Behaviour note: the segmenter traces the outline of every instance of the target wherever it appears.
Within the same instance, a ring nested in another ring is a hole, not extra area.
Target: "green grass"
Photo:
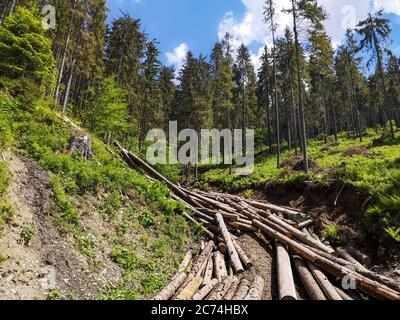
[[[53,215],[60,230],[72,236],[76,249],[85,255],[93,268],[101,267],[98,254],[103,249],[94,234],[97,230],[89,230],[83,221],[87,214],[95,214],[108,225],[107,234],[101,236],[113,246],[109,259],[119,265],[124,270],[124,278],[114,287],[105,288],[102,299],[128,299],[149,298],[158,291],[179,264],[186,247],[197,230],[189,225],[180,213],[184,210],[183,205],[173,200],[167,187],[160,183],[149,182],[143,175],[130,169],[119,159],[114,157],[100,140],[93,137],[92,142],[94,158],[85,161],[79,155],[71,156],[65,151],[72,134],[69,128],[56,115],[45,101],[40,101],[32,106],[26,106],[0,93],[0,134],[10,133],[7,144],[14,152],[36,160],[50,175],[53,192]],[[3,219],[10,219],[10,207],[0,205],[0,223]],[[6,174],[0,174],[0,194],[6,190]],[[22,236],[27,239],[33,236],[31,231]],[[90,207],[84,207],[89,199],[93,199]],[[9,131],[2,131],[2,124],[6,125]],[[126,196],[130,192],[134,192],[134,198]],[[0,170],[4,170],[1,162]]]
[[[234,175],[229,175],[228,169],[214,169],[205,173],[197,185],[202,188],[214,186],[224,191],[251,188],[258,184],[262,184],[269,181],[287,184],[294,184],[309,181],[324,182],[332,180],[350,184],[377,199],[377,203],[366,212],[365,223],[368,231],[372,233],[384,230],[397,230],[400,225],[400,139],[387,141],[383,146],[373,142],[380,138],[381,134],[369,130],[362,143],[357,140],[350,139],[344,134],[339,135],[339,145],[331,141],[326,145],[322,140],[309,140],[308,149],[310,158],[316,161],[325,173],[317,172],[306,174],[276,167],[276,160],[274,155],[267,155],[257,158],[254,173],[251,177],[241,177]],[[360,154],[346,155],[350,148],[354,149],[367,150]],[[282,155],[283,160],[291,158],[295,155],[285,150]],[[391,236],[398,241],[398,237],[393,237],[394,232],[386,232]]]

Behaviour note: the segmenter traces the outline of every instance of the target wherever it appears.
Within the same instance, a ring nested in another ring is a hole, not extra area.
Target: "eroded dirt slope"
[[[56,225],[56,220],[51,216],[52,194],[49,176],[34,162],[22,157],[18,157],[9,153],[3,153],[4,157],[8,163],[13,178],[7,194],[8,201],[15,207],[15,214],[11,223],[6,226],[0,241],[0,252],[6,259],[0,266],[0,299],[45,299],[50,295],[55,294],[76,299],[88,299],[96,297],[107,282],[104,277],[110,272],[106,268],[93,273],[86,258],[74,248],[72,239],[60,232]]]

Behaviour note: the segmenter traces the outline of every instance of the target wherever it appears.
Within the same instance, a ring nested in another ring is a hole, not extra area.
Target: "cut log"
[[[176,292],[182,285],[187,277],[187,273],[182,272],[173,279],[158,295],[153,298],[153,300],[163,301],[168,300],[169,300],[174,296]]]
[[[336,277],[342,278],[347,276],[355,279],[356,281],[357,288],[376,298],[388,299],[391,300],[400,300],[400,292],[392,289],[357,273],[319,255],[313,251],[285,236],[278,233],[278,232],[256,220],[253,220],[253,225],[261,230],[276,240],[277,240],[283,244],[290,246],[290,248],[304,259],[311,262],[318,267]]]
[[[280,243],[281,242],[276,241],[277,268],[278,282],[279,296],[280,300],[297,300],[297,296],[295,287],[291,265],[290,258],[287,250],[285,246]]]
[[[249,290],[250,290],[251,282],[247,279],[242,279],[236,292],[232,299],[233,300],[244,300],[248,294]]]
[[[355,300],[349,296],[349,295],[339,288],[335,287],[335,288],[337,292],[340,296],[342,299],[343,300],[350,301]]]
[[[352,256],[350,254],[346,249],[340,247],[336,249],[336,253],[337,252],[339,256],[348,261],[352,264],[356,266],[361,269],[366,270],[368,271],[369,270],[365,267],[357,260]]]
[[[193,300],[199,301],[200,300],[204,300],[214,288],[218,283],[218,280],[216,279],[212,279],[211,281],[202,288],[194,295]]]
[[[191,250],[186,253],[186,254],[184,259],[179,267],[177,272],[168,285],[158,294],[152,299],[155,300],[170,300],[174,295],[178,289],[184,282],[187,277],[188,270],[187,270],[192,260],[193,256],[193,252]]]
[[[262,300],[263,295],[264,291],[265,282],[264,278],[260,276],[256,276],[253,282],[250,287],[249,291],[246,297],[245,296],[245,300],[259,301]]]
[[[190,282],[196,277],[198,277],[202,275],[207,265],[209,257],[210,257],[214,248],[214,243],[213,241],[209,241],[204,249],[193,265],[192,270],[191,268],[190,272],[178,291],[177,295],[179,295],[183,288],[187,287]]]
[[[305,263],[302,258],[297,255],[294,255],[293,258],[294,264],[298,274],[309,296],[312,300],[326,300],[325,296],[318,284],[307,267]]]
[[[178,269],[178,273],[180,273],[186,271],[190,265],[193,259],[193,251],[191,250],[189,250],[186,254],[181,264]]]
[[[226,226],[222,216],[219,212],[216,215],[216,221],[218,225],[220,231],[227,247],[228,251],[232,264],[234,270],[236,274],[239,274],[245,271],[241,263],[240,258],[236,250],[229,232]]]
[[[219,282],[223,282],[221,281],[228,276],[228,274],[224,257],[219,251],[215,251],[213,255],[214,265],[214,272],[216,277]]]
[[[259,209],[271,211],[277,213],[281,213],[287,217],[288,216],[294,215],[295,216],[297,215],[306,216],[306,214],[296,211],[292,209],[288,209],[277,206],[272,204],[259,202],[255,201],[252,201],[248,203],[254,207]]]
[[[176,300],[191,300],[199,289],[202,284],[204,279],[200,276],[196,276],[193,280],[191,280],[189,284],[182,290],[176,298]]]
[[[233,277],[233,281],[231,285],[231,286],[224,297],[224,300],[232,300],[239,286],[240,282],[240,281],[237,277]]]
[[[247,255],[236,240],[232,240],[234,244],[236,250],[244,266],[248,269],[252,268],[253,264]]]
[[[294,237],[303,242],[328,253],[331,254],[335,251],[331,248],[329,248],[320,242],[307,235],[303,232],[288,224],[284,222],[275,216],[271,214],[269,214],[266,218],[271,221],[271,223],[275,224],[287,230],[292,233],[293,237]]]
[[[307,264],[311,272],[316,280],[319,284],[325,295],[329,300],[342,300],[341,296],[338,294],[335,288],[328,279],[322,271],[311,263],[307,261]]]
[[[304,228],[309,227],[309,226],[314,224],[314,220],[310,219],[308,220],[307,220],[296,225],[296,227],[300,230],[302,230]]]
[[[210,256],[210,258],[208,260],[204,277],[204,285],[210,283],[213,277],[214,265],[213,260],[213,256]]]
[[[339,265],[354,271],[372,280],[382,284],[396,291],[400,292],[400,284],[394,280],[386,277],[364,268],[362,269],[355,265],[344,259],[332,256],[307,245],[304,245],[304,247],[316,253],[320,256],[330,260]]]
[[[256,232],[255,228],[254,227],[247,224],[242,223],[238,222],[227,222],[227,223],[230,227],[234,229],[243,231],[248,232]]]
[[[361,263],[364,265],[369,266],[371,266],[372,262],[371,258],[367,255],[354,248],[354,247],[349,246],[345,248],[351,255]]]
[[[223,281],[216,285],[212,291],[206,299],[207,300],[212,300],[216,301],[218,300],[222,300],[230,288],[233,282],[233,278],[232,277],[228,277],[223,280]]]

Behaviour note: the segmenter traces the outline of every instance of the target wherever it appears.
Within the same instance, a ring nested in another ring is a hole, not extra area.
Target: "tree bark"
[[[61,63],[59,70],[59,74],[57,80],[56,88],[54,96],[54,100],[57,101],[59,96],[61,84],[63,77],[66,59],[72,31],[73,21],[73,14],[72,12],[70,19],[68,31],[63,51]],[[75,8],[75,4],[73,8],[72,10],[76,9]]]
[[[263,294],[264,292],[265,282],[264,278],[260,276],[256,276],[253,282],[250,287],[249,291],[246,297],[245,296],[245,300],[259,301],[262,300]]]
[[[297,17],[295,0],[292,0],[293,25],[293,27],[295,38],[295,46],[296,56],[298,68],[297,74],[298,80],[298,87],[299,105],[300,127],[302,142],[303,149],[304,167],[304,171],[307,175],[309,170],[308,157],[307,139],[306,130],[306,125],[305,120],[304,105],[302,83],[302,72],[300,54],[300,49],[299,36],[297,26]]]
[[[307,267],[307,266],[301,257],[294,255],[293,258],[294,263],[295,267],[304,286],[309,296],[312,300],[326,300],[325,296],[320,288],[318,284],[315,280],[313,276]]]
[[[62,113],[64,114],[66,113],[66,109],[68,104],[70,91],[73,77],[74,73],[75,65],[77,60],[76,57],[74,57],[71,64],[70,68],[70,72],[68,80],[64,98],[62,109]]]
[[[350,246],[346,248],[349,253],[356,259],[361,263],[364,265],[369,266],[372,264],[372,261],[370,257],[356,249]]]
[[[290,258],[286,247],[277,241],[276,242],[276,247],[277,267],[279,296],[280,300],[297,300],[297,296],[295,287],[291,265]]]
[[[379,298],[393,300],[400,300],[400,293],[384,285],[353,271],[343,267],[342,265],[339,265],[331,260],[324,257],[305,247],[299,243],[285,236],[256,220],[253,220],[254,226],[265,232],[271,237],[283,244],[290,246],[290,248],[304,259],[311,262],[316,266],[337,277],[341,278],[347,276],[355,279],[357,288],[376,298]]]
[[[220,231],[227,246],[229,255],[231,259],[234,270],[237,274],[244,272],[244,269],[242,265],[238,254],[233,243],[232,239],[223,219],[222,215],[219,213],[217,213],[216,218],[217,223]]]
[[[233,282],[234,281],[232,277],[228,277],[223,280],[223,281],[216,285],[212,291],[209,295],[206,300],[212,300],[216,301],[218,300],[222,300],[230,288]]]
[[[244,300],[248,294],[251,285],[250,281],[244,278],[245,279],[242,279],[236,292],[232,299],[237,301],[240,300]]]
[[[219,251],[217,251],[213,253],[214,269],[214,271],[216,278],[219,282],[222,282],[227,276],[228,278],[228,274],[224,257]]]
[[[3,9],[0,19],[0,25],[2,24],[3,20],[5,17],[8,5],[8,0],[5,0],[4,4],[2,5],[4,6]]]
[[[232,300],[239,286],[240,282],[240,280],[238,278],[234,277],[231,286],[224,297],[224,300]]]
[[[168,285],[158,294],[152,299],[155,300],[170,300],[174,295],[178,289],[183,283],[187,277],[187,273],[188,273],[187,269],[192,261],[193,255],[192,251],[188,251],[177,272]]]
[[[335,288],[330,282],[321,270],[313,265],[312,263],[308,262],[307,263],[307,264],[311,272],[323,291],[327,298],[331,300],[342,300],[341,296],[338,294]]]
[[[191,300],[194,296],[200,287],[203,282],[204,279],[200,276],[196,276],[195,278],[191,280],[187,286],[179,293],[175,300]]]
[[[202,288],[193,296],[193,300],[198,301],[203,300],[206,298],[219,282],[218,281],[217,279],[212,279],[211,281]]]
[[[12,0],[10,9],[9,14],[10,17],[13,13],[16,5],[16,0]]]

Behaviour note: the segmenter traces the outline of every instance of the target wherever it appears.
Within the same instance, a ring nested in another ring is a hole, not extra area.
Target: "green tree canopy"
[[[45,37],[45,31],[42,27],[40,14],[34,9],[31,10],[23,7],[18,7],[15,13],[8,17],[0,27],[0,76],[10,79],[28,78],[36,82],[40,87],[44,86],[48,87],[54,83],[55,67],[54,69],[55,62],[51,48],[51,40]]]

